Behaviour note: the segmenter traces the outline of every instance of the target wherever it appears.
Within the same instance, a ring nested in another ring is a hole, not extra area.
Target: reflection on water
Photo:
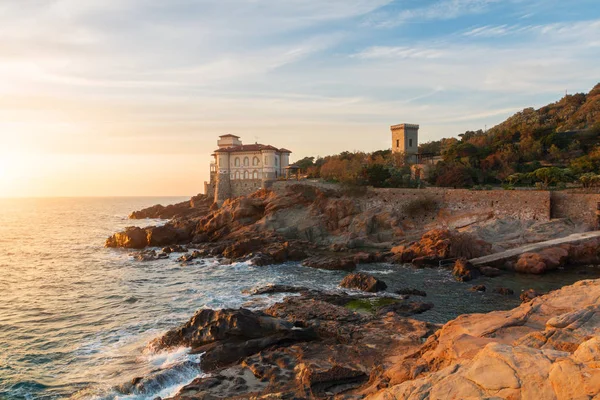
[[[334,289],[345,273],[308,269],[295,264],[271,267],[253,267],[245,264],[219,265],[213,260],[204,260],[193,266],[181,267],[172,259],[144,263],[132,261],[128,251],[103,249],[104,240],[111,233],[135,222],[145,225],[154,221],[130,221],[125,218],[130,211],[158,203],[171,203],[182,199],[128,198],[106,198],[102,199],[40,199],[0,200],[0,398],[16,399],[82,398],[116,398],[115,387],[139,376],[156,375],[155,386],[150,385],[145,393],[119,398],[142,399],[165,396],[200,373],[184,348],[167,354],[154,354],[144,349],[148,341],[167,329],[186,320],[200,307],[238,307],[249,299],[241,290],[268,283],[285,283],[327,289]],[[506,297],[491,293],[472,293],[467,290],[470,285],[454,281],[447,270],[416,269],[386,265],[370,265],[363,268],[384,280],[392,290],[409,287],[425,290],[436,307],[418,318],[442,323],[462,313],[482,312],[519,305],[518,296]],[[574,273],[557,273],[542,277],[520,276],[477,280],[490,288],[508,286],[517,292],[531,287],[541,290],[553,289],[582,278],[600,276],[597,269],[589,267],[587,276]]]

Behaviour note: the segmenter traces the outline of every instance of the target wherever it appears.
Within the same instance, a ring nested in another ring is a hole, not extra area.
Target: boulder
[[[352,258],[345,257],[327,256],[316,256],[306,259],[302,264],[302,265],[313,268],[323,269],[330,270],[337,270],[352,271],[356,268],[356,264]]]
[[[503,274],[503,271],[497,268],[492,267],[488,266],[480,266],[478,268],[482,276],[483,275],[484,276],[494,278],[492,277],[497,277]]]
[[[355,289],[373,293],[385,290],[388,286],[384,282],[368,274],[358,272],[360,273],[353,273],[348,275],[341,281],[340,286],[346,288],[351,289]]]
[[[404,317],[408,317],[414,315],[423,313],[433,308],[435,306],[431,303],[411,302],[400,301],[386,306],[381,307],[376,311],[377,315],[384,315],[391,312],[399,315]]]
[[[309,289],[305,287],[300,287],[296,286],[272,284],[264,286],[248,291],[249,294],[254,295],[274,294],[281,293],[296,293],[307,292]]]
[[[486,286],[484,285],[476,285],[472,287],[469,290],[473,292],[485,292],[486,290]]]
[[[455,262],[454,267],[452,273],[458,281],[466,282],[476,278],[480,276],[479,270],[466,260],[464,259],[460,259]]]
[[[540,274],[548,271],[557,269],[565,264],[570,253],[565,249],[561,247],[555,247],[553,248],[548,248],[536,253],[525,253],[520,256],[515,266],[515,271],[523,273]]]
[[[467,233],[444,229],[435,229],[425,233],[418,242],[414,242],[408,245],[403,245],[392,248],[395,262],[404,263],[412,262],[414,264],[416,260],[419,265],[432,265],[437,266],[441,260],[456,258],[473,258],[491,254],[492,250],[492,245]]]
[[[494,294],[495,293],[503,295],[513,295],[514,293],[514,291],[512,289],[504,287],[498,287],[493,290]]]
[[[107,247],[117,248],[118,247],[123,248],[142,249],[148,245],[148,240],[146,230],[138,227],[128,227],[123,231],[115,234],[107,239],[105,245]]]
[[[187,241],[190,239],[189,234],[183,229],[177,227],[173,225],[170,222],[162,226],[159,226],[146,228],[147,242],[149,246],[162,246],[174,244]]]
[[[536,291],[537,290],[531,289],[527,289],[529,290],[524,291],[520,294],[520,298],[523,303],[527,303],[534,299],[534,298],[542,296],[543,294]]]
[[[403,295],[413,295],[417,296],[426,297],[427,293],[424,291],[419,290],[411,288],[402,288],[404,289],[396,290],[395,292],[396,294]]]

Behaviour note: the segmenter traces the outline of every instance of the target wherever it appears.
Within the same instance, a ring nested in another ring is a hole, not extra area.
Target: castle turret
[[[276,149],[263,149],[261,152],[263,159],[263,165],[262,178],[263,182],[266,181],[271,181],[277,179],[277,171],[276,167],[275,162],[279,163],[275,156]]]
[[[215,201],[219,206],[222,205],[225,200],[231,197],[230,169],[230,165],[229,160],[230,154],[225,151],[221,151],[217,150],[215,153],[217,162],[216,168],[217,168],[215,192]]]

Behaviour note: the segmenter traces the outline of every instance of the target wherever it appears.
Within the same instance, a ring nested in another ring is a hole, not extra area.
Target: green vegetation
[[[414,187],[419,187],[421,184],[420,180],[411,177],[411,169],[403,154],[394,153],[390,150],[383,150],[371,153],[357,152],[344,152],[337,155],[322,158],[306,157],[296,163],[309,178],[321,178],[327,181],[340,183],[350,186],[371,186],[383,188]]]
[[[567,95],[559,101],[539,109],[527,108],[486,132],[482,131],[468,131],[455,137],[421,144],[418,151],[442,158],[428,172],[428,184],[442,187],[487,189],[494,185],[510,190],[518,186],[534,186],[539,189],[564,188],[567,183],[576,182],[587,188],[600,186],[600,83],[589,94]],[[425,183],[420,181],[402,154],[393,153],[389,149],[371,153],[355,152],[346,152],[323,158],[306,157],[297,163],[308,177],[357,186],[392,187],[420,187]]]

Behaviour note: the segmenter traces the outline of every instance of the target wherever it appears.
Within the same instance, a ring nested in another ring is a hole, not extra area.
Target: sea
[[[247,263],[221,264],[215,259],[198,260],[195,264],[183,266],[175,260],[180,254],[174,254],[168,259],[147,262],[135,261],[130,250],[104,248],[107,236],[128,226],[145,226],[165,223],[158,220],[128,220],[131,211],[157,204],[172,204],[185,198],[116,198],[64,198],[0,199],[0,399],[112,399],[145,400],[173,396],[183,385],[204,374],[198,367],[198,356],[189,355],[186,347],[158,353],[148,348],[148,343],[169,329],[187,321],[199,308],[263,307],[280,300],[283,295],[250,296],[247,290],[269,284],[289,284],[325,290],[339,290],[338,284],[346,273],[307,268],[295,263],[263,267],[256,267]],[[472,284],[456,282],[447,269],[414,269],[410,265],[370,264],[358,268],[386,281],[389,291],[409,287],[427,291],[425,301],[433,303],[435,308],[415,318],[441,324],[461,314],[513,308],[519,304],[519,291],[532,288],[545,292],[582,279],[600,277],[600,271],[594,266],[566,270],[542,276],[512,275],[499,278],[483,278],[475,282],[489,287],[485,293],[468,291]],[[154,377],[141,391],[130,393],[122,385],[142,375]],[[490,290],[498,286],[510,287],[516,296],[500,296]]]

